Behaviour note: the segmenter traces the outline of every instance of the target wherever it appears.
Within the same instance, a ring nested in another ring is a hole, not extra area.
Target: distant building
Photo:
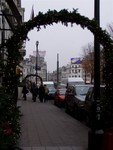
[[[37,75],[39,75],[42,79],[44,81],[48,80],[47,79],[47,64],[44,59],[45,58],[40,56],[39,54],[38,59],[38,61],[36,58],[36,56],[32,55],[30,55],[29,58],[25,58],[23,62],[23,69],[24,67],[23,72],[23,77],[27,77],[25,76],[32,74],[36,74],[36,60],[37,60],[37,66],[38,64],[37,69]],[[35,82],[36,81],[36,77],[31,76],[30,78],[29,76],[29,79],[30,81]],[[40,82],[40,81],[37,77],[38,82]]]
[[[63,82],[64,81],[68,78],[82,78],[85,82],[85,77],[86,79],[84,68],[82,66],[82,59],[80,58],[71,58],[69,63],[65,66],[59,67],[59,82]],[[57,70],[53,71],[53,73],[47,73],[49,74],[48,77],[49,75],[49,80],[54,80],[52,81],[57,82]],[[88,80],[90,83],[91,76],[92,75],[88,74],[87,78],[87,82]]]
[[[75,77],[79,77],[83,78],[83,69],[81,63],[81,58],[71,58],[70,67],[69,76],[67,77],[73,77],[71,78]]]

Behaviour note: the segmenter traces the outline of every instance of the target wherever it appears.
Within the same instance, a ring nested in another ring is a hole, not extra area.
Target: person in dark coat
[[[44,84],[44,90],[45,88],[44,97],[44,102],[46,102],[48,100],[48,96],[49,90],[46,84]]]
[[[36,100],[38,93],[38,88],[36,84],[34,82],[31,88],[32,98],[32,99],[35,103],[36,101]]]
[[[27,89],[26,85],[24,85],[22,91],[24,100],[26,100],[27,99],[26,94],[28,93],[28,89]]]
[[[43,102],[45,94],[45,89],[42,83],[39,87],[39,98],[40,102]]]

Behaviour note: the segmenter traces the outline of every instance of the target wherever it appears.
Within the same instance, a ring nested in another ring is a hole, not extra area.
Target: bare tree
[[[113,23],[112,23],[108,25],[108,32],[113,40]]]
[[[82,62],[82,66],[84,70],[85,74],[85,84],[87,79],[88,75],[90,78],[90,83],[93,83],[94,77],[94,48],[93,44],[88,44],[87,46],[83,47],[83,55],[82,59],[83,57]],[[103,77],[103,70],[105,62],[104,61],[104,57],[103,48],[104,47],[100,46],[100,82],[102,83],[104,82]]]
[[[93,83],[94,73],[94,46],[93,48],[92,44],[88,44],[87,46],[83,47],[83,53],[82,66],[84,70],[85,74],[85,84],[87,80],[88,75],[89,77],[90,75],[90,82]]]

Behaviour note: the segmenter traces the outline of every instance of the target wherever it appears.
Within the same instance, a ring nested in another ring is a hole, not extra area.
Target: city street
[[[65,113],[64,109],[61,109],[55,106],[54,105],[52,100],[49,101],[45,103],[41,103],[38,99],[35,103],[32,100],[30,92],[27,96],[27,101],[25,101],[21,99],[18,100],[18,106],[21,106],[21,111],[23,115],[21,119],[21,133],[22,131],[21,137],[19,143],[19,147],[20,147],[24,150],[87,150],[88,144],[88,132],[89,128],[69,115]]]

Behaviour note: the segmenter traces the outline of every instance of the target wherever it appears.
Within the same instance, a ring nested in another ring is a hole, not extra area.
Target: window
[[[78,69],[79,74],[80,73],[80,69]]]
[[[75,70],[75,73],[77,73],[77,70]]]
[[[72,73],[74,73],[74,70],[72,70]]]

